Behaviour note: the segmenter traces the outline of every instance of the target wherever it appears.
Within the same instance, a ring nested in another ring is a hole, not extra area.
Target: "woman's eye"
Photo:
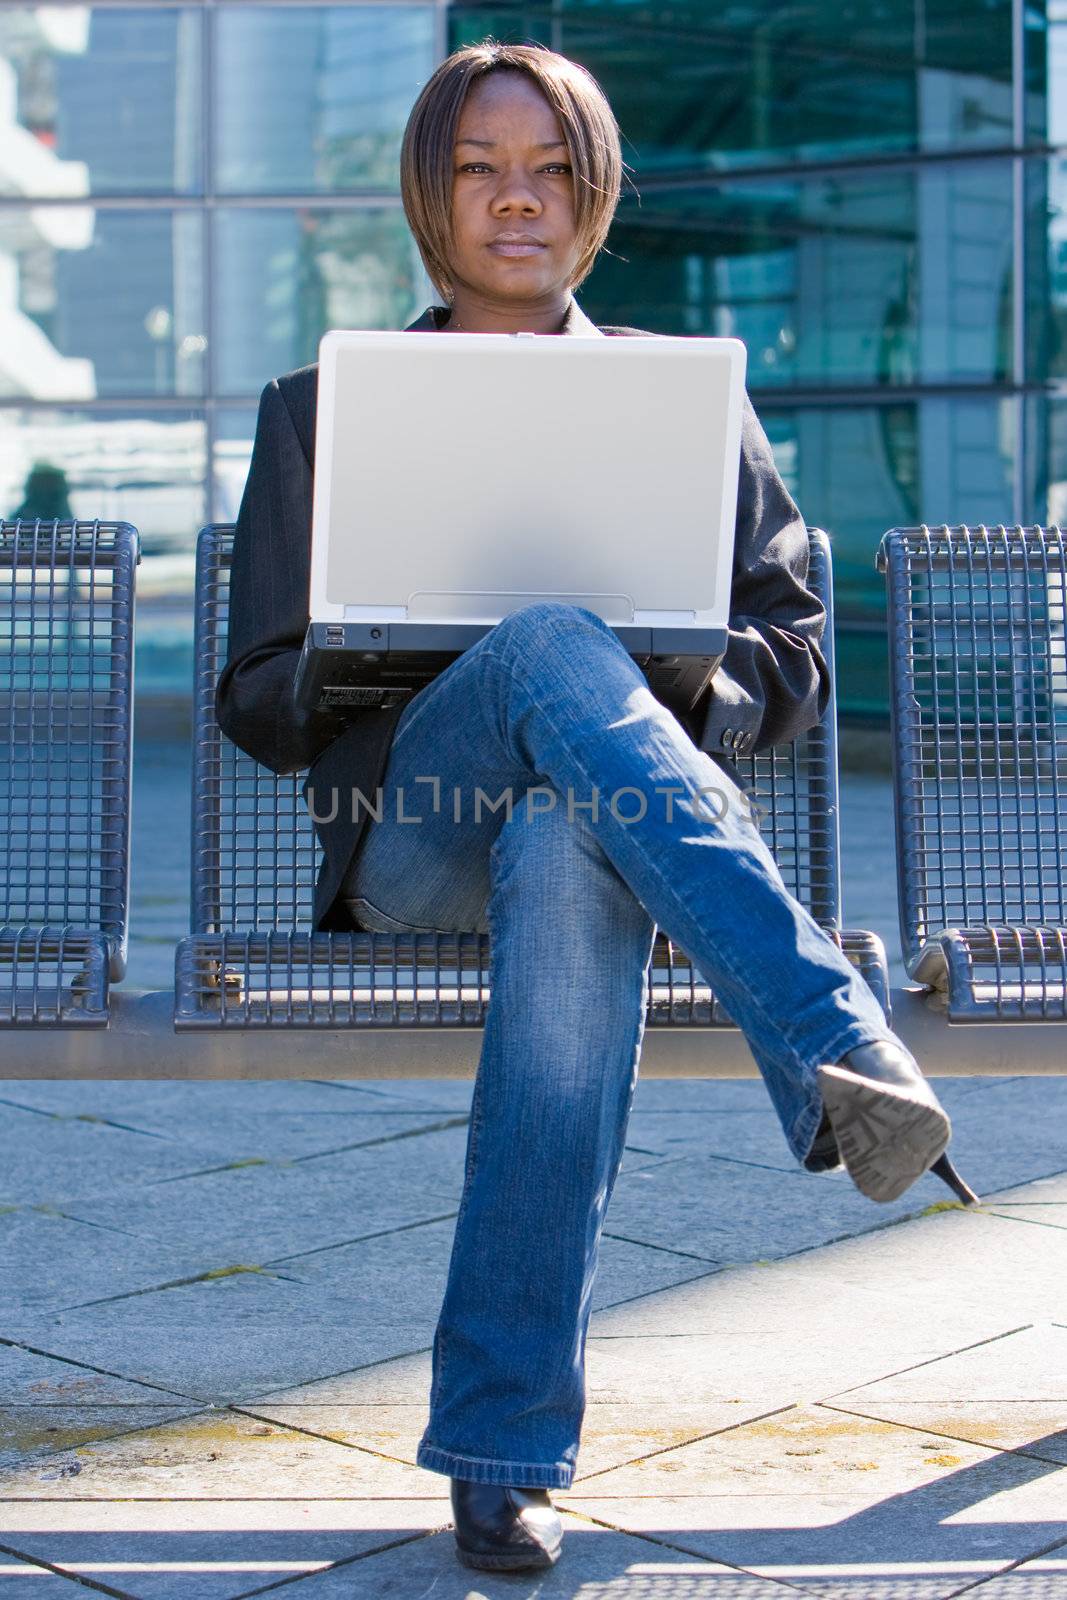
[[[549,165],[542,170],[549,171],[556,170],[570,175],[572,169],[568,165],[562,164],[554,163]],[[471,171],[477,168],[489,169],[486,163],[466,163],[458,171],[465,172]]]

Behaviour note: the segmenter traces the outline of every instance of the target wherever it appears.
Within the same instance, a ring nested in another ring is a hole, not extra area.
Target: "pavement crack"
[[[293,1158],[295,1164],[304,1163],[351,1151],[389,1144],[465,1125],[469,1122],[469,1114],[451,1117],[415,1128],[400,1131],[366,1140],[357,1141],[328,1149]]]
[[[1027,1323],[998,1333],[925,1359],[879,1375],[879,1382],[933,1365],[964,1353],[997,1343],[1036,1326],[1034,1323]],[[835,1392],[819,1403],[828,1403],[837,1399],[842,1399],[869,1386],[870,1380],[844,1390]]]
[[[97,1579],[92,1579],[71,1568],[66,1568],[55,1565],[43,1557],[30,1554],[0,1543],[0,1553],[16,1558],[45,1572],[61,1576],[96,1592],[112,1596],[117,1600],[139,1600],[132,1592],[119,1589]]]
[[[286,1275],[271,1272],[265,1265],[253,1264],[235,1264],[230,1266],[206,1270],[194,1275],[151,1285],[113,1295],[53,1308],[53,1314],[123,1301],[175,1288],[241,1274],[257,1274],[273,1278],[285,1277]]]
[[[458,1211],[451,1212],[420,1219],[414,1222],[376,1231],[372,1233],[333,1242],[275,1258],[269,1258],[265,1265],[272,1266],[289,1262],[298,1261],[307,1257],[346,1247],[400,1234],[452,1219],[458,1215]]]
[[[639,1247],[717,1267],[725,1264],[716,1258],[708,1258],[694,1252],[682,1250],[623,1235],[604,1228],[602,1237],[633,1244]]]
[[[125,1374],[99,1366],[73,1356],[63,1355],[28,1342],[0,1335],[0,1345],[33,1354],[62,1365],[90,1372],[122,1382],[134,1384],[138,1387],[169,1395],[175,1395],[184,1400],[192,1400],[204,1404],[202,1397],[190,1395],[181,1390],[173,1389],[148,1379],[131,1379]],[[119,1402],[125,1404],[138,1402]]]
[[[28,1113],[61,1122],[81,1122],[97,1124],[155,1139],[159,1139],[169,1143],[173,1142],[169,1136],[154,1130],[146,1129],[104,1116],[92,1113],[69,1113],[59,1112],[25,1103],[6,1097],[0,1097],[0,1105],[7,1105]]]

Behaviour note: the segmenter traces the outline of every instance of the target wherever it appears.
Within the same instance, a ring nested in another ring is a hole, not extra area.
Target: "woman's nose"
[[[539,210],[541,203],[534,187],[520,175],[509,175],[502,178],[493,202],[496,211],[513,207]]]

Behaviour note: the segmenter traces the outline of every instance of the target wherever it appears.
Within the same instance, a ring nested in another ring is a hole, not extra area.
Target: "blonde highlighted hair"
[[[607,236],[619,200],[623,169],[618,123],[602,90],[589,72],[571,59],[543,46],[499,43],[490,37],[455,51],[437,67],[416,99],[402,138],[400,182],[403,208],[428,275],[447,303],[451,301],[452,197],[454,146],[461,110],[472,84],[491,73],[509,70],[523,73],[539,87],[559,120],[574,174],[575,225],[580,248],[570,288],[576,287],[588,275]]]

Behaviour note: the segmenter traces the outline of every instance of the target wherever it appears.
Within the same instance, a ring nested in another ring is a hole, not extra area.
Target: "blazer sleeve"
[[[743,421],[729,629],[726,653],[706,693],[706,710],[699,700],[687,717],[699,747],[711,754],[730,749],[748,753],[792,740],[820,722],[830,696],[830,675],[820,646],[826,623],[826,607],[808,587],[809,543],[805,521],[778,473],[769,441],[746,391]]]
[[[227,659],[215,689],[215,711],[220,728],[237,746],[277,774],[300,771],[345,730],[344,717],[330,712],[303,713],[297,709],[294,693],[295,674],[309,620],[310,542],[312,499],[312,470],[276,378],[261,393],[250,467],[236,521],[230,582]]]

